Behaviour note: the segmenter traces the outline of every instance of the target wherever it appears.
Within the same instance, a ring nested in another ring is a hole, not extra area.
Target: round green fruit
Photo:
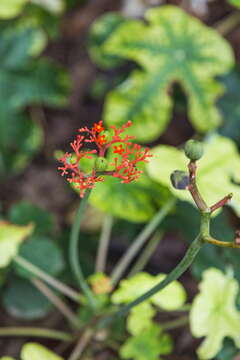
[[[204,153],[203,145],[201,142],[194,140],[191,139],[186,142],[184,150],[185,152],[186,158],[187,156],[190,160],[195,161],[199,160],[203,155]]]

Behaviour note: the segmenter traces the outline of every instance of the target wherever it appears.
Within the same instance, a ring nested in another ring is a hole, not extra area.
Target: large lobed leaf
[[[201,193],[208,204],[210,206],[228,194],[233,192],[234,196],[230,204],[239,216],[240,212],[240,194],[239,187],[232,180],[239,181],[240,167],[240,158],[236,146],[230,139],[215,135],[205,145],[205,155],[198,163],[197,178],[197,182]],[[175,196],[176,196],[183,200],[193,202],[191,196],[187,190],[175,190],[170,183],[170,174],[177,169],[186,171],[188,161],[182,151],[170,146],[162,145],[156,147],[152,150],[153,158],[147,166],[147,169],[150,177],[161,184],[169,187]]]
[[[141,66],[142,70],[135,70],[127,80],[108,96],[105,108],[104,116],[107,123],[119,125],[125,123],[128,119],[132,120],[134,125],[130,130],[140,141],[147,142],[156,138],[164,131],[171,117],[172,100],[168,93],[169,88],[173,82],[180,82],[188,97],[189,117],[197,131],[204,132],[211,130],[220,124],[221,117],[215,103],[216,99],[223,93],[224,87],[214,77],[226,72],[233,66],[233,53],[227,42],[214,30],[209,28],[196,19],[190,16],[178,7],[170,6],[162,6],[164,7],[147,10],[145,18],[147,23],[137,20],[124,20],[109,36],[107,40],[99,45],[99,51],[109,56],[116,56],[134,61]],[[106,24],[106,15],[102,21]],[[93,30],[97,27],[95,23]]]
[[[237,347],[240,348],[240,313],[237,309],[235,304],[237,295],[239,290],[239,285],[237,281],[228,274],[228,275],[223,274],[220,270],[214,268],[210,268],[203,273],[203,278],[200,284],[200,293],[195,298],[193,302],[190,314],[190,320],[191,330],[194,336],[199,337],[206,337],[204,341],[200,346],[198,350],[199,358],[203,360],[212,359],[218,352],[221,348],[225,337],[229,337],[233,339]]]

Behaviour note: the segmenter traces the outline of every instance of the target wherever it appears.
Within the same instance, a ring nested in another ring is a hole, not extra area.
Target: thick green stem
[[[18,255],[14,257],[14,261],[23,268],[28,271],[34,275],[34,277],[38,278],[44,281],[59,291],[66,296],[78,303],[80,302],[80,294],[79,294],[69,287],[58,280],[54,278],[41,269],[31,263],[25,259]]]
[[[240,21],[240,12],[238,11],[236,11],[227,16],[214,25],[215,28],[220,34],[225,35],[226,35],[239,25]]]
[[[171,198],[166,204],[166,205],[162,207],[149,223],[145,226],[143,230],[137,237],[127,251],[120,260],[117,264],[111,275],[111,277],[113,284],[116,284],[119,280],[133,259],[149,237],[161,222],[172,209],[176,202],[176,198]]]
[[[96,261],[96,272],[103,272],[105,271],[107,256],[112,227],[113,225],[113,217],[110,215],[106,215],[103,223],[101,235],[99,240],[99,244]]]
[[[33,337],[46,338],[58,340],[63,341],[71,341],[73,337],[69,334],[64,332],[53,330],[41,328],[29,327],[2,327],[4,328],[0,328],[0,337],[6,336],[15,337]]]
[[[117,318],[123,316],[129,312],[132,308],[146,300],[158,292],[163,289],[173,281],[178,279],[190,266],[201,248],[203,244],[202,236],[200,233],[193,242],[180,262],[165,279],[148,291],[130,303],[120,308],[120,310],[106,318],[101,320],[98,324],[99,328],[105,327],[109,325]]]
[[[177,319],[161,324],[161,328],[166,331],[174,329],[180,327],[184,326],[189,323],[189,318],[188,316],[184,316]]]
[[[83,275],[83,274],[79,259],[79,237],[81,225],[81,221],[85,210],[90,193],[90,190],[87,190],[84,197],[81,201],[74,221],[72,226],[70,238],[69,256],[69,260],[72,271],[77,281],[79,286],[83,293],[86,297],[91,307],[94,308],[96,307],[96,301]]]
[[[130,277],[134,275],[143,270],[146,265],[154,252],[157,246],[161,240],[163,236],[163,232],[161,231],[156,231],[156,232],[149,241],[145,248],[142,252],[138,259],[132,268],[128,275],[128,277]]]
[[[84,333],[82,335],[73,351],[70,356],[68,360],[79,360],[86,347],[91,340],[94,333],[92,329],[86,329]]]

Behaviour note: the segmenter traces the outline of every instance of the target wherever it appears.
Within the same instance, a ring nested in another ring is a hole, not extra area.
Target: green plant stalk
[[[235,11],[237,12],[232,13],[221,20],[214,25],[215,28],[220,34],[225,35],[226,35],[239,25],[240,21],[240,13],[239,11]]]
[[[4,327],[0,328],[0,337],[10,336],[13,337],[17,336],[18,337],[33,337],[46,338],[58,340],[63,341],[69,341],[73,340],[72,336],[69,334],[64,332],[42,328],[30,327]]]
[[[78,303],[80,302],[80,294],[75,291],[60,281],[54,278],[41,269],[29,262],[29,261],[18,255],[14,257],[14,261],[23,268],[28,271],[36,277],[44,281],[59,291],[66,296]]]
[[[45,284],[45,283],[38,279],[32,279],[31,281],[34,286],[55,306],[59,311],[70,323],[75,329],[79,329],[80,325],[80,323],[77,315],[73,313],[70,307],[46,285]]]
[[[189,323],[189,318],[188,316],[184,316],[177,319],[161,324],[161,328],[166,331],[169,330],[171,330],[180,327],[184,326]]]
[[[103,272],[105,271],[107,256],[112,227],[113,225],[113,217],[110,215],[106,215],[103,223],[102,230],[99,242],[99,244],[96,261],[96,272]]]
[[[115,319],[125,315],[134,307],[146,300],[161,290],[162,290],[173,281],[177,280],[190,266],[194,260],[199,251],[202,247],[204,242],[203,243],[203,238],[201,232],[195,239],[190,246],[187,251],[185,255],[178,265],[167,275],[165,279],[148,291],[133,301],[128,304],[124,306],[119,310],[113,314],[101,320],[98,324],[97,328],[103,328],[111,324]],[[203,227],[204,231],[205,229],[204,225]]]
[[[173,208],[176,203],[176,198],[171,198],[157,213],[150,222],[146,225],[142,231],[136,238],[132,244],[117,264],[113,271],[111,275],[112,283],[116,284],[122,276],[133,259],[149,237],[161,222],[166,216]]]
[[[79,237],[81,225],[82,218],[84,213],[91,190],[87,190],[84,197],[81,201],[74,221],[72,226],[70,238],[69,255],[69,260],[72,272],[76,279],[81,290],[88,300],[89,304],[92,308],[96,308],[97,304],[95,298],[84,277],[79,259]]]
[[[145,248],[142,252],[135,264],[133,266],[131,270],[128,275],[128,277],[130,277],[143,270],[146,265],[154,252],[157,246],[161,240],[163,236],[163,232],[161,231],[156,231],[156,232],[149,241]]]
[[[68,359],[69,360],[79,360],[86,347],[91,340],[94,333],[92,329],[87,328],[83,334],[82,335],[73,351]]]

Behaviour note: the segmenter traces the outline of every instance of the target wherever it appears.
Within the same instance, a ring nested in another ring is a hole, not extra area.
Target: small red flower
[[[125,149],[124,149],[122,144],[118,145],[120,146],[116,146],[112,147],[114,148],[114,153],[116,153],[122,155],[124,153]]]
[[[95,123],[92,129],[94,132],[99,133],[100,133],[105,130],[102,124],[104,123],[101,121],[97,122],[99,123]]]
[[[113,134],[107,138],[105,134],[99,134],[106,129],[104,129],[102,121],[99,121],[90,129],[86,127],[79,129],[80,134],[70,145],[73,151],[73,154],[67,153],[59,160],[62,164],[58,169],[62,171],[61,176],[66,175],[68,180],[74,187],[78,189],[80,193],[80,197],[83,197],[87,189],[92,189],[97,182],[104,181],[104,175],[121,179],[121,183],[128,183],[135,180],[141,175],[142,171],[137,168],[139,162],[148,162],[148,159],[152,156],[149,152],[149,148],[142,149],[140,145],[134,144],[130,142],[134,137],[128,135],[122,136],[123,132],[133,123],[129,121],[118,130],[115,126],[111,126]],[[81,159],[86,158],[91,159],[93,154],[104,158],[107,152],[113,145],[113,153],[120,155],[121,156],[114,159],[114,163],[109,165],[112,166],[112,170],[99,171],[94,167],[90,173],[85,173],[81,167]],[[94,150],[84,149],[85,143],[91,143],[95,144],[97,149]],[[113,144],[121,143],[117,145]]]
[[[104,145],[105,143],[106,145],[107,140],[105,135],[99,135],[96,139],[96,143],[100,146]]]

